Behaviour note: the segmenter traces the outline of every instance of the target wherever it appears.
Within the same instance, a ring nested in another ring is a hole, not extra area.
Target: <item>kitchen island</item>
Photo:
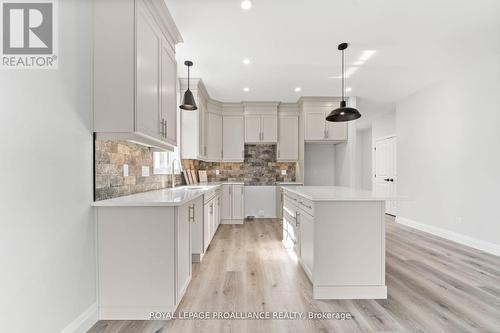
[[[313,286],[313,298],[318,299],[387,299],[387,288],[385,282],[385,200],[395,199],[379,196],[374,192],[344,187],[326,186],[290,186],[284,188],[283,212],[283,245],[294,252]]]

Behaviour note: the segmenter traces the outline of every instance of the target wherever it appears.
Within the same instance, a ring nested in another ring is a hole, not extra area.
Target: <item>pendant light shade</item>
[[[184,110],[191,111],[198,110],[193,94],[190,89],[190,67],[193,66],[193,62],[189,61],[185,61],[184,64],[187,66],[188,70],[188,87],[184,94],[183,98],[182,103],[179,107]]]
[[[344,50],[348,47],[348,43],[343,43],[338,45],[338,49],[342,52],[342,100],[340,103],[340,107],[331,111],[329,115],[326,118],[327,121],[332,122],[342,122],[351,121],[357,119],[361,117],[361,115],[357,109],[350,107],[346,107],[346,102],[344,98]]]

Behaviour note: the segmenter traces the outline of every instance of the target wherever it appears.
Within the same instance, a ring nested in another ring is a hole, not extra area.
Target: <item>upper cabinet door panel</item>
[[[299,139],[298,135],[299,127],[299,123],[298,116],[283,116],[279,118],[279,126],[278,153],[277,157],[278,161],[294,161],[298,160],[298,155]]]
[[[328,122],[327,120],[326,125],[326,140],[333,141],[343,141],[347,140],[347,122]],[[328,113],[324,115],[326,119],[326,116]]]
[[[323,111],[309,111],[305,113],[305,141],[310,141],[325,140],[325,115]]]
[[[161,55],[161,101],[162,117],[166,123],[166,131],[164,140],[172,145],[177,146],[177,93],[176,89],[177,73],[177,67],[175,57],[170,53],[173,52],[169,50],[170,46],[165,42],[162,44]]]
[[[244,120],[243,116],[223,116],[223,161],[232,162],[242,162],[244,159],[244,139],[243,135],[244,131]]]
[[[261,141],[268,143],[276,143],[277,141],[278,131],[277,118],[274,114],[269,116],[261,116],[261,127],[262,137]]]
[[[160,61],[159,57],[161,44],[160,39],[160,35],[155,26],[154,20],[148,12],[146,8],[138,6],[136,46],[137,57],[136,62],[136,97],[137,101],[136,124],[136,131],[152,137],[156,139],[162,139],[160,131]]]
[[[257,143],[261,141],[262,134],[261,129],[261,117],[259,116],[251,115],[249,116],[245,116],[245,143]]]
[[[220,161],[222,157],[222,118],[220,115],[213,113],[207,113],[207,159],[211,161]]]

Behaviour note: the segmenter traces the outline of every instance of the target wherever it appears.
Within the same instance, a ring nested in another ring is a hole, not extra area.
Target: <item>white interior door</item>
[[[396,170],[396,137],[390,137],[388,138],[380,139],[375,141],[374,162],[374,189],[381,195],[391,196],[396,194],[397,173]],[[386,201],[386,213],[393,215],[396,215],[396,201]]]

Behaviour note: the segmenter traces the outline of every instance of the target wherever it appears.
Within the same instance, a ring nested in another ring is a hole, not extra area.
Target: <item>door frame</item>
[[[392,135],[383,136],[373,139],[372,144],[372,190],[375,191],[376,187],[376,176],[375,178],[376,170],[376,150],[375,150],[377,142],[386,140],[390,139],[394,139],[395,144],[395,148],[397,147],[397,138],[396,134],[390,134]],[[394,149],[395,169],[395,173],[397,176],[397,150],[398,149]],[[387,208],[386,210],[386,214],[396,216],[398,212],[393,212],[394,214],[387,213]],[[397,190],[397,182],[394,184],[395,188],[395,192],[397,193],[396,188]]]

